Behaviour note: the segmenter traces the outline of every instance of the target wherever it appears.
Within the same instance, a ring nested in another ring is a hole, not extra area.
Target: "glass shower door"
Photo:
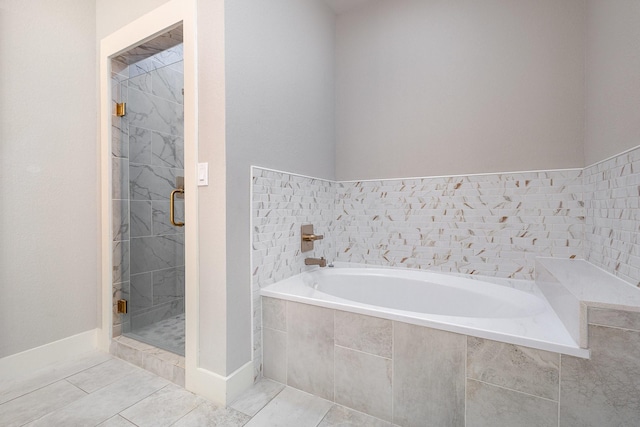
[[[125,181],[128,188],[123,188],[122,193],[129,193],[120,206],[128,205],[129,241],[129,281],[121,286],[121,298],[128,300],[128,312],[121,320],[122,333],[132,338],[184,356],[185,335],[184,330],[184,226],[184,201],[180,192],[173,192],[181,186],[184,174],[183,109],[183,75],[182,44],[128,65],[128,77],[120,82],[120,97],[126,104],[126,115],[122,117],[121,132],[126,141],[127,160],[120,166],[127,169]],[[122,211],[121,216],[128,216]]]

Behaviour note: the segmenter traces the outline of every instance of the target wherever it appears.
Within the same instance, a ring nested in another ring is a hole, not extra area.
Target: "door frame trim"
[[[183,26],[184,70],[184,127],[185,221],[187,225],[185,232],[185,352],[186,388],[192,390],[199,384],[198,351],[200,347],[198,330],[199,308],[198,304],[199,282],[198,260],[199,256],[198,241],[198,194],[197,179],[198,139],[198,86],[197,63],[197,11],[196,0],[172,0],[139,18],[101,40],[99,58],[99,104],[100,126],[99,142],[100,184],[100,243],[101,257],[99,310],[100,314],[97,345],[100,350],[108,352],[112,341],[112,261],[112,203],[111,196],[112,182],[111,147],[112,143],[111,126],[111,58],[153,38],[182,22]],[[202,394],[217,401],[218,390],[214,396],[207,396],[210,392]]]

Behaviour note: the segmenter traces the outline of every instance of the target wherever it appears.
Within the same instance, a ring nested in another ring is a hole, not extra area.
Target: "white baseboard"
[[[82,333],[15,354],[0,359],[0,378],[8,380],[45,367],[48,365],[69,360],[70,357],[96,350],[97,346],[97,329],[93,329]]]
[[[185,388],[212,401],[217,404],[226,406],[238,397],[241,393],[249,388],[253,383],[253,362],[250,361],[226,377],[217,374],[202,368],[196,368],[195,372],[191,373],[187,369]]]

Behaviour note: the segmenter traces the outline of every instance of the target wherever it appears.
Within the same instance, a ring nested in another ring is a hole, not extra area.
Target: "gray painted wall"
[[[640,0],[588,0],[587,5],[587,123],[584,150],[585,164],[589,165],[622,152],[640,144]]]
[[[95,3],[82,0],[62,0],[54,2],[43,0],[0,0],[0,330],[0,358],[96,328],[97,323],[98,255],[96,117],[95,76]]]
[[[250,166],[255,165],[331,179],[335,177],[334,165],[335,147],[334,124],[334,17],[332,12],[323,2],[314,0],[291,0],[267,1],[235,0],[225,4],[226,70],[227,198],[227,293],[229,330],[227,348],[227,369],[230,373],[251,358],[250,264]]]
[[[336,175],[341,180],[578,167],[583,166],[582,151],[585,124],[584,115],[584,44],[585,4],[583,0],[491,0],[479,2],[475,0],[381,0],[337,16],[337,136]]]

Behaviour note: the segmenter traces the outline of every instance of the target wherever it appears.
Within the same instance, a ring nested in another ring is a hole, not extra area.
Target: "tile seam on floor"
[[[94,367],[104,363],[110,360],[110,359],[104,361],[88,367],[65,376],[60,377],[47,383],[32,389],[21,394],[11,399],[4,402],[0,403],[0,406],[10,402],[14,400],[27,395],[61,381],[66,381],[70,377],[86,370]],[[26,381],[35,377],[38,374],[34,374],[34,375],[22,381],[14,381],[14,384]],[[39,371],[43,371],[45,369],[50,369],[45,367]],[[56,368],[53,365],[52,368]]]

